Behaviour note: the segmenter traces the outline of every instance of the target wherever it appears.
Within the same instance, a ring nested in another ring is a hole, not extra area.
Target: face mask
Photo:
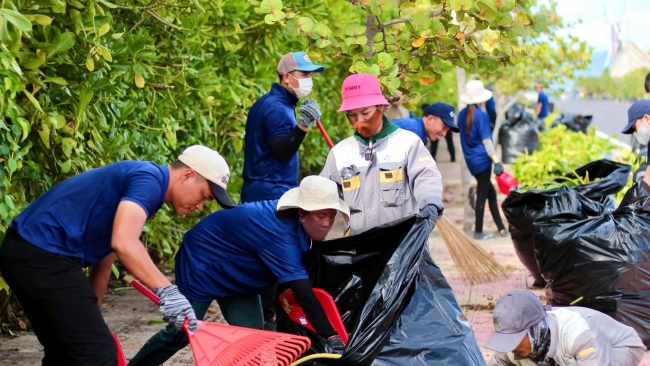
[[[648,145],[648,142],[650,142],[650,127],[649,127],[645,125],[641,125],[636,131],[636,137],[638,142],[643,145]]]
[[[293,76],[294,75],[288,74],[299,82],[299,87],[297,88],[293,88],[293,86],[291,86],[295,93],[298,98],[303,98],[307,96],[311,91],[313,86],[313,82],[311,77],[309,78],[298,79]]]

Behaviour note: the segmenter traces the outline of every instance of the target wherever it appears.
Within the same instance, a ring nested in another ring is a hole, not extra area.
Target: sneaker
[[[489,234],[482,232],[474,232],[473,237],[474,239],[479,240],[491,239],[494,238],[491,234]]]
[[[508,231],[504,229],[499,232],[499,235],[504,238],[509,237],[510,235]]]

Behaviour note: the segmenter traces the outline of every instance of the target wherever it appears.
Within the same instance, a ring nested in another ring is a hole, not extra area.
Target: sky
[[[603,72],[611,45],[611,30],[610,21],[605,10],[606,4],[612,18],[617,22],[623,21],[627,3],[628,9],[623,28],[622,41],[623,45],[631,41],[644,50],[650,51],[650,36],[647,35],[650,30],[650,0],[558,0],[557,12],[566,24],[574,22],[573,28],[561,30],[560,34],[573,34],[593,47],[592,63],[588,70],[577,71],[577,75],[584,76],[599,77]]]
[[[594,47],[594,51],[607,51],[611,46],[611,33],[610,22],[606,15],[605,8],[606,3],[614,20],[622,21],[627,3],[629,8],[625,26],[627,30],[623,36],[623,42],[632,41],[644,50],[650,50],[650,38],[647,33],[650,29],[650,0],[558,0],[558,13],[565,22],[575,22],[582,18],[582,24],[576,24],[573,29],[566,30],[562,33],[574,34]]]

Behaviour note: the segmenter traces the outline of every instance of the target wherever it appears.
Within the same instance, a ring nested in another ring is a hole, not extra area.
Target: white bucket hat
[[[492,91],[485,89],[484,84],[479,80],[472,80],[467,83],[465,92],[461,94],[460,99],[463,102],[469,104],[476,104],[485,102],[492,97]]]
[[[277,207],[278,211],[295,208],[299,208],[308,211],[314,211],[326,209],[337,209],[348,222],[350,213],[348,205],[344,201],[339,198],[338,189],[336,183],[326,178],[314,175],[305,177],[301,182],[299,187],[291,189],[282,195],[278,202]]]

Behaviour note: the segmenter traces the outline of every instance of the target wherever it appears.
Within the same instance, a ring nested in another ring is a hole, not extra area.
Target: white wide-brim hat
[[[476,104],[485,102],[492,98],[493,93],[489,90],[485,89],[484,84],[479,80],[472,80],[467,83],[465,92],[460,95],[460,99],[463,103],[470,104]]]
[[[349,219],[350,211],[348,206],[344,201],[339,198],[338,188],[336,183],[326,178],[318,176],[307,176],[301,182],[299,187],[291,189],[282,195],[278,202],[277,207],[278,211],[295,208],[299,208],[309,212],[327,209],[334,209],[339,211],[347,222]]]

